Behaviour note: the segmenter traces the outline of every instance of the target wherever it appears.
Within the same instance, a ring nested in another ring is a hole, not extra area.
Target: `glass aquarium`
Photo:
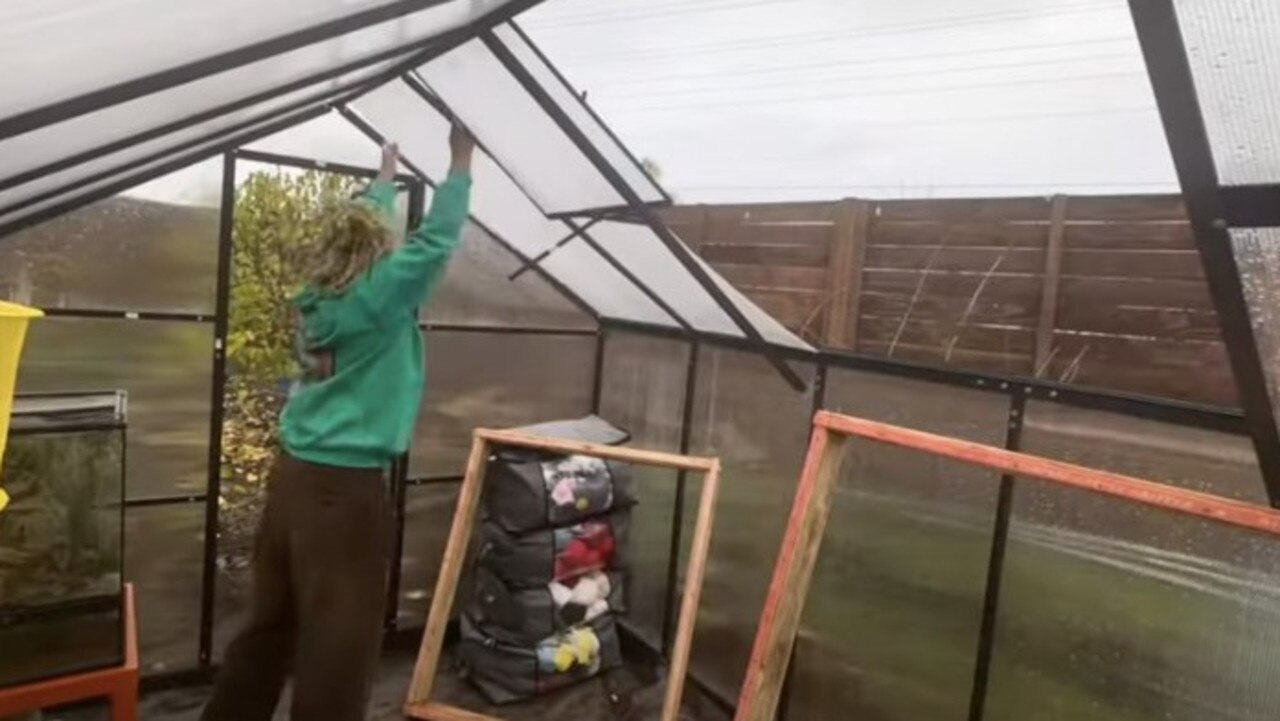
[[[0,513],[0,688],[123,663],[122,590],[122,523],[125,461],[126,401],[124,393],[20,395],[15,401],[0,481],[12,500]]]

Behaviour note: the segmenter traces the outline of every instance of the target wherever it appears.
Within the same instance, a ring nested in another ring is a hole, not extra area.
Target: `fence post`
[[[1068,196],[1059,194],[1053,197],[1051,207],[1049,233],[1045,252],[1045,261],[1039,319],[1035,339],[1033,372],[1035,377],[1041,377],[1047,369],[1047,365],[1053,347],[1056,322]]]
[[[828,258],[826,327],[823,338],[826,345],[837,348],[856,349],[862,274],[865,258],[871,206],[866,200],[844,199],[835,206],[834,221]]]

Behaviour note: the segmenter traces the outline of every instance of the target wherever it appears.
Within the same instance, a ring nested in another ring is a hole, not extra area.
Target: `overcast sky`
[[[1174,174],[1125,0],[593,0],[550,0],[520,19],[526,29],[634,151],[660,165],[663,183],[682,201],[778,200],[865,197],[923,197],[1175,191]],[[294,137],[290,145],[343,144],[341,124],[321,123]],[[150,192],[173,197],[175,187],[203,187],[206,170],[197,170],[181,182],[158,183]],[[369,152],[359,140],[348,152]]]

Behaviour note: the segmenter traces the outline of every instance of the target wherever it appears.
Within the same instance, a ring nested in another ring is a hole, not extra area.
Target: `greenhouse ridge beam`
[[[1227,224],[1219,180],[1184,41],[1173,0],[1130,0],[1129,4],[1181,186],[1208,285],[1218,315],[1228,355],[1271,505],[1280,508],[1280,435]]]
[[[625,180],[539,84],[529,71],[490,30],[480,36],[494,55],[598,170],[667,247],[680,263],[749,339],[754,342],[791,386],[798,391],[806,389],[804,381],[778,354],[772,351],[772,346],[721,289],[692,255],[691,251],[669,230],[656,213]]]
[[[0,140],[171,88],[351,33],[443,4],[449,0],[400,0],[254,43],[54,103],[0,119]]]

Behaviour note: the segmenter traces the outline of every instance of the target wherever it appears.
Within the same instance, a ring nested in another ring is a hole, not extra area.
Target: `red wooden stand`
[[[110,699],[112,721],[138,721],[138,685],[139,677],[136,614],[133,584],[124,584],[124,662],[121,666],[93,671],[0,690],[0,717],[23,713],[94,698],[106,697]]]

